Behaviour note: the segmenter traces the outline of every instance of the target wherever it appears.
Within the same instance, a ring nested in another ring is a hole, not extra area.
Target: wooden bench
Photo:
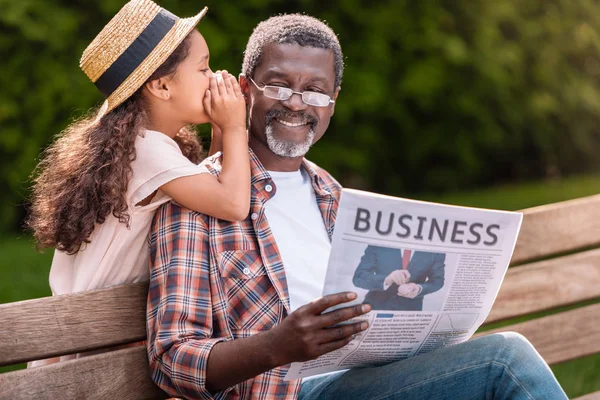
[[[600,195],[526,209],[522,228],[510,269],[486,324],[554,309],[567,305],[585,303],[580,307],[477,334],[480,335],[496,331],[516,331],[526,336],[550,365],[594,354],[600,353],[600,303],[591,301],[600,299],[600,247],[600,220]],[[0,305],[0,366],[137,342],[145,339],[145,315],[147,284],[141,283],[83,293],[31,300]],[[92,399],[156,399],[169,397],[154,385],[150,378],[145,347],[139,346],[91,356],[52,365],[0,374],[0,398],[19,399],[50,399],[61,398]],[[600,391],[580,399],[600,399]]]

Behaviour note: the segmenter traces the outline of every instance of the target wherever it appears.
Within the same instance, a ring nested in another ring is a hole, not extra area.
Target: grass
[[[2,278],[0,281],[0,303],[11,302],[47,296],[52,295],[48,285],[48,277],[53,251],[47,251],[41,254],[36,251],[34,243],[30,237],[26,236],[10,237],[0,238],[0,275]]]
[[[596,194],[600,193],[600,175],[587,175],[565,179],[554,179],[542,182],[538,182],[518,184],[510,184],[484,189],[479,189],[440,195],[426,194],[415,196],[417,199],[458,205],[507,210],[517,210]]]
[[[442,195],[426,194],[414,197],[418,199],[476,207],[516,210],[600,193],[600,176],[589,175],[560,180],[534,183],[506,185],[489,189],[482,189]],[[48,285],[48,275],[53,252],[42,254],[36,252],[31,238],[25,236],[0,238],[0,303],[12,302],[51,295]],[[595,355],[557,365],[552,368],[557,378],[569,396],[574,397],[600,389],[600,355]],[[0,372],[6,371],[6,368],[0,368]]]

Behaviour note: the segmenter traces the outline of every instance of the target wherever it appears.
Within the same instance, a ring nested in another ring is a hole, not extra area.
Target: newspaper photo
[[[349,291],[358,293],[356,301],[342,305],[369,303],[372,308],[371,312],[350,321],[368,321],[370,327],[359,334],[346,346],[311,361],[292,364],[284,379],[291,380],[355,367],[381,365],[438,349],[468,340],[488,316],[508,267],[516,242],[522,219],[522,213],[455,206],[398,198],[344,188],[340,201],[324,288],[323,295]]]

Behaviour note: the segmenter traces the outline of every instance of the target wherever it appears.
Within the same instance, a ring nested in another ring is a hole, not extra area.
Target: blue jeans
[[[382,366],[354,369],[302,382],[299,400],[328,399],[359,400],[397,399],[417,400],[460,399],[567,399],[566,395],[555,378],[551,370],[534,348],[523,336],[515,333],[501,333],[478,338],[464,343]]]

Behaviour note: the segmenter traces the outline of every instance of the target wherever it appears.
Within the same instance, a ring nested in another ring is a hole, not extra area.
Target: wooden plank
[[[600,303],[576,309],[492,330],[479,333],[474,336],[477,337],[493,333],[512,331],[520,333],[530,341],[545,360],[551,365],[598,353],[600,353],[600,325],[597,320],[600,313]]]
[[[0,374],[0,398],[5,399],[145,399],[164,399],[169,397],[154,384],[150,377],[147,355],[145,346],[134,347],[40,367]]]
[[[572,400],[600,400],[600,391],[598,391],[579,397],[578,397]]]
[[[533,313],[600,297],[600,249],[596,249],[571,255],[534,263],[509,269],[500,290],[486,323]]]
[[[13,364],[56,356],[81,352],[144,340],[146,336],[145,325],[145,315],[148,283],[139,283],[92,291],[5,304],[0,305],[0,319],[2,326],[0,333],[0,366]]]
[[[520,233],[512,260],[513,264],[541,258],[551,255],[591,246],[600,246],[600,235],[591,233],[600,231],[600,195],[596,195],[532,208],[523,210],[524,217]]]

